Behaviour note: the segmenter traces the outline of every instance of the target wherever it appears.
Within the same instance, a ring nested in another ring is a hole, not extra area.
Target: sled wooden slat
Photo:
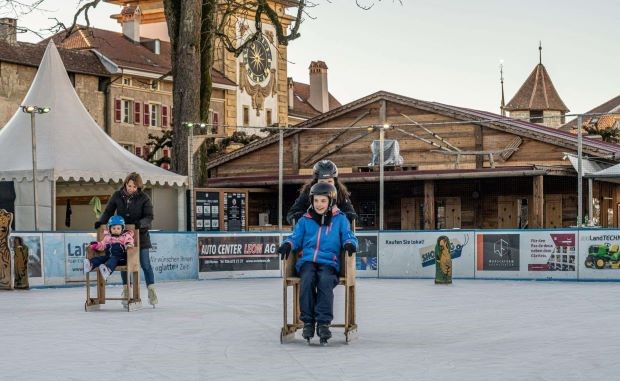
[[[106,282],[97,267],[86,274],[86,294],[85,311],[99,310],[101,305],[106,303],[107,300],[117,300],[126,301],[126,305],[122,307],[129,312],[137,310],[141,308],[139,276],[140,265],[139,254],[139,234],[134,225],[126,225],[126,229],[134,232],[134,247],[127,249],[127,259],[126,264],[117,266],[115,271],[128,272],[126,287],[127,286],[129,291],[127,298],[111,297],[106,298]],[[96,296],[91,296],[90,281],[90,274],[96,271]],[[103,255],[103,252],[97,252],[88,247],[86,253],[88,260],[99,255]],[[101,226],[97,232],[97,242],[102,240],[105,227]]]

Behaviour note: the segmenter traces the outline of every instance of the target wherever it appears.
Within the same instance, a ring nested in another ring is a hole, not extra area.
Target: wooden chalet
[[[386,142],[396,140],[399,144],[403,163],[384,167],[384,230],[464,228],[550,228],[575,226],[577,217],[577,174],[565,155],[577,153],[577,137],[567,132],[486,112],[415,99],[381,91],[329,111],[295,126],[302,129],[287,129],[284,133],[284,176],[283,215],[292,204],[301,185],[310,178],[310,169],[319,159],[330,159],[338,165],[341,179],[350,191],[353,204],[360,217],[357,225],[362,229],[379,229],[379,168],[371,163],[371,143],[379,139],[381,126],[388,124],[389,128],[384,130]],[[255,142],[211,161],[209,187],[248,189],[248,226],[257,227],[259,213],[269,213],[269,224],[278,224],[278,160],[279,138],[277,134]],[[594,181],[593,194],[600,208],[600,224],[605,227],[617,227],[620,189],[615,183]],[[620,146],[596,140],[583,138],[583,155],[614,165],[620,160]],[[589,207],[584,197],[584,216]],[[587,185],[585,181],[583,191],[587,195]]]

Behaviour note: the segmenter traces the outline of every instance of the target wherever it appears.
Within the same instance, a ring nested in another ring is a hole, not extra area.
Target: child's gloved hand
[[[91,245],[89,245],[92,250],[96,250],[96,249],[98,245],[99,244],[95,241],[94,241],[89,244]]]
[[[352,256],[356,251],[356,250],[355,246],[351,243],[347,242],[344,246],[344,250],[347,251],[348,255],[348,256]]]
[[[290,243],[289,242],[285,242],[278,248],[278,252],[280,255],[282,260],[288,259],[288,257],[291,251],[292,247]]]

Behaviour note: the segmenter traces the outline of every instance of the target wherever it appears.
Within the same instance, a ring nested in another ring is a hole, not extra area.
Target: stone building
[[[5,125],[21,104],[31,84],[45,50],[45,45],[18,42],[16,36],[17,28],[16,19],[2,18],[0,22],[0,128]],[[105,85],[110,79],[109,73],[93,51],[78,51],[59,48],[59,52],[75,90],[86,108],[98,124],[103,126],[105,119],[104,91]]]

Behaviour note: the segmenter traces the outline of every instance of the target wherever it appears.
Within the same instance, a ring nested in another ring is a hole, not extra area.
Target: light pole
[[[189,129],[188,139],[187,143],[188,155],[187,159],[188,161],[188,182],[189,194],[188,198],[190,207],[189,208],[190,219],[189,230],[194,232],[194,196],[193,194],[194,190],[193,171],[194,137],[194,127],[199,127],[203,129],[208,126],[208,124],[199,122],[200,123],[186,122],[182,124]]]
[[[34,227],[35,231],[39,231],[38,218],[38,206],[37,187],[36,185],[37,181],[36,174],[37,170],[36,159],[36,146],[35,123],[35,115],[48,113],[51,109],[46,106],[34,106],[31,105],[27,106],[21,106],[23,112],[30,114],[31,118],[31,134],[32,156],[33,187],[33,191],[34,223]]]

